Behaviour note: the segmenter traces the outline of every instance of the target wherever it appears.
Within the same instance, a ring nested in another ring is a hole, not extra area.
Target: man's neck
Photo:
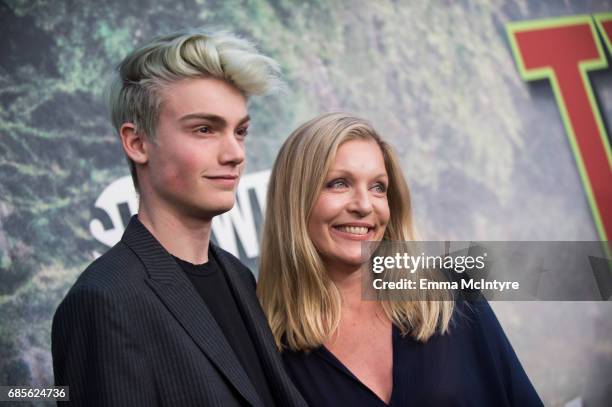
[[[208,262],[208,250],[210,238],[212,218],[208,219],[199,219],[178,214],[177,212],[159,205],[147,205],[141,201],[139,206],[138,217],[140,221],[168,252],[174,256],[193,264],[202,264]]]

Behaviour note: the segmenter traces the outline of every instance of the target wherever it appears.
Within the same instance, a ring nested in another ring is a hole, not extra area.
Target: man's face
[[[149,193],[151,197],[142,197],[180,215],[201,219],[209,219],[233,208],[235,192],[245,161],[244,143],[249,123],[245,97],[234,87],[222,80],[211,78],[195,78],[183,80],[165,87],[161,92],[162,103],[158,117],[156,137],[154,141],[146,140],[148,161],[139,175],[149,185],[142,193]]]

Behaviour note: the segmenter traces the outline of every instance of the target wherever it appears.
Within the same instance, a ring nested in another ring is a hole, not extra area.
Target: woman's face
[[[382,240],[390,215],[387,197],[388,179],[382,151],[374,140],[351,140],[340,145],[321,192],[311,212],[308,224],[308,232],[310,237],[323,259],[328,269],[337,269],[358,268],[362,265],[361,245],[363,241],[377,241]]]

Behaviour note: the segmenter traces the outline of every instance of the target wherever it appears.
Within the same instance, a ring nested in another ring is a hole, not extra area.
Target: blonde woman
[[[295,130],[282,147],[271,174],[260,263],[258,294],[288,371],[308,403],[313,406],[456,405],[542,405],[489,306],[483,303],[467,307],[444,293],[430,293],[426,301],[364,301],[361,292],[362,241],[405,241],[413,239],[410,194],[395,154],[366,121],[340,112],[318,116]]]

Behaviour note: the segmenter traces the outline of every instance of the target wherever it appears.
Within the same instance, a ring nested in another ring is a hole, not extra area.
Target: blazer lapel
[[[245,324],[251,333],[254,344],[267,375],[270,387],[276,391],[278,405],[306,406],[305,402],[285,372],[279,352],[276,346],[266,318],[262,311],[254,290],[243,281],[236,272],[232,272],[234,268],[220,249],[211,243],[209,254],[213,255],[225,271],[241,312],[244,317]]]
[[[123,236],[122,241],[133,250],[143,263],[150,277],[147,283],[182,326],[186,332],[219,370],[248,402],[255,406],[262,406],[262,402],[249,378],[214,318],[189,280],[180,269],[178,264],[135,216],[131,220]]]

